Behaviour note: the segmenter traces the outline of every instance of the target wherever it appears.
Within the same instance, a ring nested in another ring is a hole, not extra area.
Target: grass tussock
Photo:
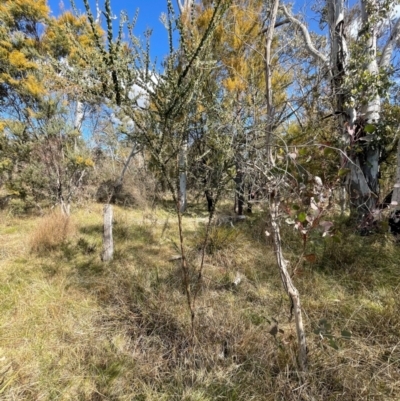
[[[308,372],[299,372],[297,360],[297,342],[294,322],[290,320],[290,303],[282,288],[272,246],[263,235],[266,223],[260,213],[243,221],[213,228],[211,239],[214,245],[205,255],[202,285],[196,300],[195,337],[191,333],[190,317],[182,284],[180,261],[176,259],[178,235],[175,216],[163,210],[127,210],[115,207],[115,260],[107,264],[100,262],[102,227],[101,205],[93,205],[74,213],[76,234],[60,247],[56,245],[50,253],[30,253],[28,248],[15,248],[29,232],[33,234],[44,219],[10,219],[0,229],[3,251],[0,266],[0,394],[1,400],[141,400],[212,401],[216,400],[289,401],[332,401],[397,400],[400,393],[400,306],[398,295],[400,248],[385,236],[359,237],[342,229],[342,244],[316,239],[308,245],[316,257],[313,263],[298,260],[303,245],[291,228],[282,230],[285,256],[296,268],[294,279],[301,295],[309,353]],[[201,256],[199,248],[204,232],[204,221],[192,216],[183,219],[188,249],[187,255],[194,287]],[[279,329],[277,333],[270,330],[277,323]],[[236,277],[241,277],[240,284],[234,285]]]
[[[35,229],[32,233],[30,239],[30,247],[33,252],[41,253],[42,252],[47,252],[55,249],[65,242],[74,232],[74,226],[71,217],[63,215],[61,212],[52,211],[50,214],[46,215],[39,220]]]

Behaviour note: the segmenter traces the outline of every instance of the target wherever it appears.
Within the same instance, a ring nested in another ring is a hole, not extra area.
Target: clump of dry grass
[[[75,230],[70,217],[62,214],[62,213],[54,211],[43,217],[39,222],[37,226],[31,235],[30,242],[30,249],[34,252],[40,253],[50,251],[55,249],[65,242],[69,236],[71,236]]]

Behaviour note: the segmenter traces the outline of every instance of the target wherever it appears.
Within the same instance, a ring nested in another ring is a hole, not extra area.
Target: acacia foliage
[[[71,111],[75,106],[75,101],[79,93],[77,85],[69,85],[61,72],[60,65],[79,63],[74,52],[74,42],[90,46],[86,18],[75,18],[68,12],[57,19],[50,16],[50,11],[45,0],[33,2],[28,0],[6,1],[0,6],[0,161],[0,185],[4,185],[6,195],[22,200],[22,210],[43,201],[47,204],[59,203],[62,198],[71,197],[75,187],[81,185],[84,173],[94,165],[85,147],[79,132],[75,130]],[[66,40],[72,31],[75,40]]]

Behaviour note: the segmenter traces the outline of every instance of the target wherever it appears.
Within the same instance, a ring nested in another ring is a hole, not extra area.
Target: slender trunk
[[[207,202],[208,207],[208,211],[209,213],[213,213],[214,211],[214,200],[213,193],[211,190],[207,189],[206,191],[205,189],[205,194]]]
[[[122,184],[123,182],[124,176],[129,166],[130,162],[137,152],[136,150],[138,145],[134,144],[128,157],[124,165],[119,178],[117,182],[118,184]]]
[[[235,179],[236,186],[235,191],[235,211],[239,216],[243,216],[243,208],[245,201],[244,180],[244,175],[242,171],[238,169],[237,168],[237,173]],[[237,205],[237,209],[236,211],[236,207]]]
[[[188,144],[187,139],[184,139],[180,149],[179,158],[179,209],[181,213],[185,213],[187,206],[187,158]]]
[[[81,103],[78,99],[76,102],[76,106],[74,124],[74,130],[78,131],[80,134],[84,117],[84,110],[83,103]],[[78,149],[77,141],[78,137],[74,137],[74,150],[77,151]]]
[[[60,205],[62,214],[67,217],[69,217],[71,212],[70,211],[70,203],[67,201],[66,203],[62,197],[60,200]]]
[[[274,113],[272,89],[272,59],[271,50],[276,20],[279,4],[279,0],[274,0],[269,19],[269,25],[266,31],[265,40],[265,53],[264,66],[265,70],[266,92],[267,119],[266,136],[266,151],[267,163],[273,165],[275,164],[272,145],[273,139],[273,127]]]
[[[252,213],[252,207],[253,203],[252,203],[254,198],[254,194],[251,189],[250,187],[248,190],[247,211],[248,213]]]
[[[184,242],[183,228],[182,219],[182,215],[178,206],[177,210],[178,224],[180,245],[181,261],[182,279],[187,300],[188,307],[190,311],[191,318],[191,322],[192,336],[196,335],[195,334],[195,309],[193,304],[191,288],[190,281],[190,274],[189,267],[187,262],[185,249]]]
[[[302,371],[305,371],[307,367],[307,351],[306,338],[303,324],[301,308],[300,297],[298,290],[294,285],[288,271],[288,263],[284,258],[282,250],[279,220],[279,201],[274,197],[270,203],[270,209],[271,223],[273,234],[274,246],[277,263],[280,270],[281,278],[285,289],[292,301],[296,327],[299,351],[299,364]]]
[[[400,139],[398,140],[397,155],[397,166],[395,182],[391,202],[394,209],[400,209]]]
[[[270,203],[270,215],[274,241],[274,248],[278,266],[280,270],[282,282],[285,289],[292,301],[294,311],[299,350],[299,364],[302,371],[306,371],[307,361],[307,354],[306,339],[302,319],[301,307],[299,294],[290,277],[287,267],[287,262],[283,256],[280,233],[279,218],[279,201],[275,195]],[[266,32],[265,59],[266,92],[267,112],[267,141],[266,145],[267,157],[268,166],[274,165],[271,143],[272,139],[274,112],[272,92],[272,83],[271,48],[274,32],[277,13],[279,4],[279,0],[275,0],[271,10],[269,27]]]
[[[339,190],[339,199],[340,209],[341,211],[340,216],[343,217],[345,213],[346,209],[346,190],[345,185],[340,185]]]
[[[113,259],[113,253],[114,249],[113,244],[112,228],[113,220],[113,212],[112,205],[106,203],[103,210],[103,219],[104,223],[103,230],[103,248],[102,261],[105,262],[109,261]]]

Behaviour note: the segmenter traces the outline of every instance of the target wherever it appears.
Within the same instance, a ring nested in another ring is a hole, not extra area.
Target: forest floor
[[[298,259],[302,252],[302,243],[291,227],[283,228],[283,249],[286,257],[296,269],[294,280],[301,295],[308,346],[308,371],[299,372],[297,360],[297,339],[293,320],[289,322],[290,302],[282,287],[272,245],[265,237],[266,225],[262,210],[258,210],[243,221],[213,226],[205,261],[204,280],[196,302],[195,339],[191,337],[190,317],[183,289],[178,247],[177,219],[168,207],[144,210],[115,207],[115,259],[105,264],[100,259],[102,237],[102,205],[92,204],[73,212],[71,220],[58,241],[42,247],[41,242],[49,233],[53,235],[64,224],[56,214],[45,217],[15,217],[5,211],[0,213],[0,400],[27,400],[169,400],[205,401],[224,400],[342,400],[400,400],[400,248],[387,233],[360,238],[342,222],[337,224],[336,239],[315,237],[308,245],[307,253],[313,257]],[[190,268],[198,268],[207,212],[194,206],[184,218],[184,230]],[[239,285],[232,284],[236,277],[242,278]],[[278,325],[276,336],[272,328],[276,321]]]

